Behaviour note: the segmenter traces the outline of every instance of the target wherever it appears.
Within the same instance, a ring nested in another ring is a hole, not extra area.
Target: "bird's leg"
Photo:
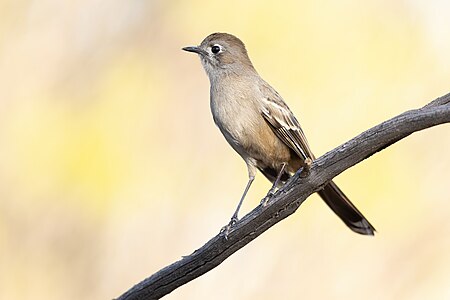
[[[255,177],[256,176],[250,176],[246,187],[242,196],[234,213],[232,216],[230,221],[228,225],[224,226],[221,230],[221,233],[223,233],[226,239],[227,239],[229,232],[232,226],[234,226],[238,220],[238,213],[245,197]]]
[[[273,184],[273,185],[269,191],[268,192],[266,196],[262,199],[261,204],[263,207],[267,205],[267,203],[274,194],[276,189],[277,188],[280,181],[281,177],[283,174],[287,163],[282,163],[280,172],[278,174],[276,179]]]
[[[247,184],[243,194],[233,215],[231,218],[231,222],[237,223],[236,222],[238,219],[238,213],[245,197],[255,177],[253,176],[251,176]]]

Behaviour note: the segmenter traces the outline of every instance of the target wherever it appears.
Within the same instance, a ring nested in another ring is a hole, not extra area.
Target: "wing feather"
[[[276,91],[272,88],[265,86],[270,91],[265,91],[265,97],[263,103],[262,114],[265,119],[276,135],[301,158],[304,159],[309,158],[314,159],[314,156],[310,148],[305,135],[298,121],[285,103]]]

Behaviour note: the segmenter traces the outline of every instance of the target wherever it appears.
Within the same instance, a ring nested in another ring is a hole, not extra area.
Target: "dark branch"
[[[217,266],[227,258],[271,227],[296,211],[306,198],[319,190],[329,181],[342,172],[365,159],[413,133],[433,126],[450,122],[450,93],[433,101],[422,108],[408,111],[370,129],[322,156],[312,163],[309,176],[302,178],[296,174],[274,196],[265,208],[259,206],[242,218],[230,231],[227,240],[220,233],[214,237],[203,246],[190,255],[164,268],[136,285],[117,299],[119,300],[146,299],[158,299],[184,284],[204,274]]]

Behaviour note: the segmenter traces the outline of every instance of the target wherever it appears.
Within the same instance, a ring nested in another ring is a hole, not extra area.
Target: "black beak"
[[[200,48],[195,46],[188,46],[190,47],[185,47],[181,49],[188,52],[191,52],[199,54],[205,56],[203,55],[207,55],[207,52]]]

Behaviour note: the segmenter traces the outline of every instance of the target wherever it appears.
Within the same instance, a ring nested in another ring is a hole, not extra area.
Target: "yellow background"
[[[207,34],[218,31],[233,33],[244,41],[258,72],[281,93],[299,119],[317,156],[372,126],[406,110],[421,106],[450,91],[450,6],[448,1],[159,1],[130,0],[30,1],[4,1],[0,1],[0,299],[111,299],[159,269],[198,248],[227,223],[247,182],[246,164],[230,148],[212,122],[209,109],[209,82],[196,56],[179,50],[184,46],[198,44]],[[169,294],[168,299],[450,299],[450,158],[450,133],[448,124],[412,135],[342,174],[335,180],[379,231],[374,238],[355,235],[314,194],[294,215],[274,227],[211,272]],[[242,214],[256,206],[271,184],[259,175],[243,206]]]

